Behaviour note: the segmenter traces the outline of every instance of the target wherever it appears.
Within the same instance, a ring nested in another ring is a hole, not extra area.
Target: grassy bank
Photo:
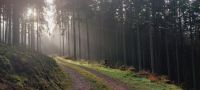
[[[37,52],[33,52],[29,50],[24,49],[19,47],[11,47],[4,45],[0,44],[0,89],[7,90],[54,90],[63,90],[69,87],[70,86],[69,83],[67,83],[69,80],[69,78],[64,74],[56,63],[53,59],[41,54]]]
[[[182,90],[181,88],[177,86],[172,84],[168,84],[163,82],[153,82],[150,80],[144,77],[139,76],[134,73],[135,72],[126,71],[122,71],[118,69],[114,69],[108,68],[104,66],[99,64],[95,64],[89,63],[85,61],[78,61],[64,60],[69,63],[78,65],[83,66],[88,68],[97,70],[97,71],[102,73],[113,78],[122,82],[126,84],[131,87],[133,88],[131,89],[138,90]]]

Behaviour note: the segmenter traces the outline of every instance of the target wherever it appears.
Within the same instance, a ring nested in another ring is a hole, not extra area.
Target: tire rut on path
[[[90,81],[82,75],[77,71],[63,64],[61,64],[63,70],[69,74],[69,76],[72,80],[72,84],[73,90],[93,90],[92,87],[92,85],[90,85]],[[71,64],[83,69],[91,73],[100,78],[104,81],[107,86],[108,86],[113,90],[133,90],[128,87],[128,86],[121,82],[112,78],[97,71],[96,70],[85,67],[78,65],[72,64],[71,62]],[[68,64],[70,64],[69,62]]]
[[[73,69],[70,68],[66,66],[63,65],[61,66],[64,71],[68,73],[72,81],[72,89],[75,90],[91,90],[90,86],[91,88],[91,86],[88,80],[83,76]]]
[[[108,86],[109,86],[114,90],[131,90],[128,86],[123,83],[121,83],[121,82],[114,79],[101,73],[97,71],[86,67],[80,66],[82,68],[94,74],[98,77],[102,78],[104,80]]]

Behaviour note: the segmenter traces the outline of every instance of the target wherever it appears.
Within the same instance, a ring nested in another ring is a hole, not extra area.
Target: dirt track
[[[66,66],[65,64],[61,64],[63,71],[64,71],[69,74],[69,75],[72,80],[73,90],[92,90],[91,87],[92,87],[89,81],[90,80],[88,80],[82,75],[77,71],[71,68],[69,67],[71,66]],[[77,67],[79,67],[89,72],[102,79],[106,84],[108,86],[113,90],[130,90],[126,85],[103,74],[92,69],[80,66]],[[74,65],[76,66],[78,65]]]
[[[91,88],[89,87],[91,87],[88,80],[83,76],[73,69],[70,68],[63,65],[62,66],[63,71],[67,72],[69,75],[72,81],[72,86],[73,90],[91,90]]]

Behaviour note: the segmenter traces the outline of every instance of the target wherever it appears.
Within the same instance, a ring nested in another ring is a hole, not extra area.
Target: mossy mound
[[[65,75],[61,70],[55,61],[51,58],[40,53],[36,52],[32,52],[32,51],[17,47],[11,47],[4,45],[1,44],[0,47],[0,89],[7,90],[33,90],[62,90],[66,88],[67,87],[66,83],[68,80]]]

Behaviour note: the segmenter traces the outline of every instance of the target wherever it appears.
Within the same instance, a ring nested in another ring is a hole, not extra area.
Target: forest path
[[[112,88],[112,90],[132,90],[130,89],[129,88],[129,87],[125,85],[125,84],[118,81],[114,79],[99,72],[95,70],[85,67],[79,66],[90,72],[94,74],[98,77],[102,78],[105,82],[106,84]]]
[[[68,73],[68,74],[72,81],[72,89],[75,90],[91,90],[90,86],[91,88],[91,86],[89,82],[89,80],[88,80],[82,75],[75,70],[71,68],[66,66],[66,65],[60,63],[59,65],[60,65],[62,70],[67,73]]]
[[[81,68],[82,70],[86,70],[87,72],[91,73],[97,77],[103,80],[103,81],[106,85],[107,86],[111,88],[111,90],[132,90],[124,84],[114,79],[99,72],[95,70],[85,67],[77,65],[70,63],[69,64],[66,60],[65,62],[64,59],[57,59],[57,62],[62,62],[57,64],[62,65],[63,68],[62,69],[68,73],[72,80],[73,89],[76,90],[95,90],[97,89],[93,89],[89,88],[92,87],[89,83],[88,85],[88,80],[76,70],[71,68],[70,70],[71,65],[74,66]]]

